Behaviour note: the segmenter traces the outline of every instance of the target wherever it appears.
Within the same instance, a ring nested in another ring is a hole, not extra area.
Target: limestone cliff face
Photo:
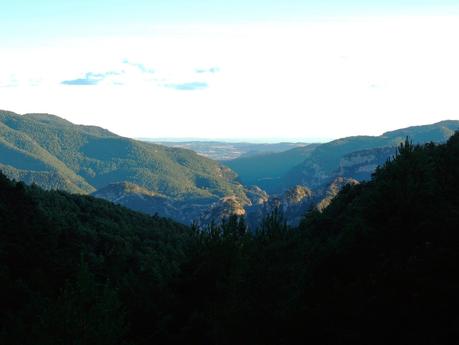
[[[431,125],[415,126],[384,133],[379,136],[357,136],[342,138],[316,146],[300,164],[292,168],[280,178],[279,184],[283,189],[298,184],[308,186],[314,191],[339,176],[350,177],[360,180],[368,180],[376,167],[382,164],[395,153],[398,146],[408,137],[415,145],[433,141],[439,143],[444,142],[459,129],[459,121],[443,121]]]
[[[304,186],[298,185],[295,186],[287,190],[284,194],[284,199],[287,204],[288,205],[293,206],[291,205],[296,205],[301,203],[306,199],[310,199],[312,196],[312,191],[308,188]]]
[[[263,194],[264,196],[258,203],[254,203],[246,207],[246,214],[247,222],[252,228],[256,228],[259,222],[275,210],[280,210],[285,216],[287,222],[292,225],[297,225],[306,212],[312,207],[313,199],[313,194],[311,190],[305,186],[297,185],[280,194],[274,195]]]
[[[280,194],[274,195],[269,195],[259,187],[253,186],[246,190],[247,198],[241,198],[235,195],[226,196],[219,199],[210,199],[205,202],[200,199],[190,199],[178,200],[154,193],[144,188],[134,184],[125,182],[112,184],[97,191],[93,195],[147,214],[158,214],[186,224],[196,223],[203,226],[213,223],[217,223],[233,215],[244,216],[251,229],[255,230],[262,220],[274,211],[279,210],[283,213],[288,224],[294,226],[298,224],[308,211],[315,207],[322,211],[338,193],[344,185],[359,183],[355,180],[342,177],[338,177],[330,183],[314,192],[306,186],[297,185]]]
[[[371,174],[375,171],[376,167],[385,163],[389,159],[395,155],[396,151],[396,147],[385,147],[381,148],[377,148],[359,151],[351,153],[342,157],[339,163],[339,166],[336,172],[336,175],[350,178],[354,178],[358,180],[368,180],[371,178]]]
[[[158,214],[186,224],[196,223],[203,226],[213,223],[218,223],[233,215],[244,216],[251,229],[255,230],[262,220],[277,209],[283,213],[288,224],[294,226],[298,225],[307,212],[314,207],[321,211],[327,207],[331,201],[346,184],[358,184],[357,180],[337,176],[331,183],[313,191],[305,186],[297,185],[280,194],[274,195],[269,195],[259,187],[253,186],[246,190],[247,198],[242,198],[235,195],[226,196],[219,199],[209,199],[204,202],[200,199],[192,199],[176,200],[150,191],[137,185],[125,182],[112,184],[97,191],[93,195],[147,214]]]

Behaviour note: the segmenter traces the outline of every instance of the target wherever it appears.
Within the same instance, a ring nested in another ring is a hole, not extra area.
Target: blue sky
[[[322,0],[161,0],[65,0],[16,0],[14,1],[4,1],[1,6],[0,17],[0,35],[4,38],[30,40],[36,38],[128,34],[145,34],[156,25],[193,23],[208,24],[260,22],[265,21],[297,21],[340,16],[430,14],[458,14],[459,4],[457,0]]]
[[[2,2],[0,14],[0,108],[20,112],[51,112],[75,122],[99,125],[123,135],[134,137],[285,138],[328,138],[359,134],[379,134],[384,131],[409,125],[435,122],[447,118],[459,118],[459,106],[457,101],[459,73],[459,50],[456,43],[459,30],[459,1],[445,0],[429,1],[409,0],[363,1],[238,0],[96,1],[79,0],[19,1]]]

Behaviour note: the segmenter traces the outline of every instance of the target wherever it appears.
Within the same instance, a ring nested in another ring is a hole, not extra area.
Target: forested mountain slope
[[[148,301],[138,299],[147,289],[152,295],[159,294],[166,300],[167,288],[161,285],[177,275],[179,265],[184,259],[190,230],[184,226],[166,219],[144,215],[96,198],[53,191],[44,191],[38,187],[29,187],[21,183],[13,183],[0,173],[0,292],[3,297],[0,301],[0,344],[118,344],[120,335],[125,333],[125,320],[133,313],[145,314],[144,304]],[[126,300],[132,301],[126,311]]]
[[[413,143],[418,144],[430,142],[442,143],[449,139],[459,127],[459,121],[443,121],[435,124],[422,126],[416,126],[384,133],[383,135],[377,137],[363,136],[343,138],[318,146],[303,163],[297,166],[292,169],[282,177],[281,186],[285,187],[296,184],[304,184],[312,188],[322,185],[323,183],[335,178],[339,173],[340,165],[344,164],[350,166],[354,164],[350,155],[359,151],[366,151],[367,155],[359,160],[353,161],[359,166],[366,165],[367,169],[366,173],[361,170],[363,179],[369,179],[374,168],[378,165],[382,164],[393,155],[394,151],[389,148],[395,148],[408,137]],[[342,177],[356,178],[356,176],[348,176],[346,175]]]
[[[300,218],[317,204],[328,205],[331,187],[342,184],[335,181],[368,180],[376,167],[395,154],[396,146],[408,136],[416,143],[428,141],[445,142],[459,126],[459,121],[444,121],[433,125],[412,127],[385,133],[378,137],[349,137],[318,145],[312,144],[284,152],[237,159],[225,163],[238,172],[239,176],[229,168],[186,149],[168,147],[124,138],[98,127],[75,125],[59,117],[47,114],[34,114],[18,115],[10,112],[0,111],[0,170],[9,177],[29,184],[34,183],[47,189],[58,189],[83,194],[91,194],[142,212],[169,217],[186,224],[194,222],[205,224],[220,220],[233,214],[246,216],[251,226],[256,226],[259,219],[277,207],[289,215],[288,224],[297,225]],[[291,199],[289,195],[292,191],[305,189],[311,191],[300,201]],[[264,191],[258,189],[251,184],[261,186]]]
[[[416,144],[421,143],[434,142],[439,143],[444,142],[453,135],[455,130],[459,129],[459,121],[443,121],[432,125],[416,126],[384,133],[380,136],[359,136],[342,138],[323,144],[315,144],[278,153],[262,156],[235,159],[223,163],[237,173],[242,182],[249,185],[254,184],[259,186],[269,193],[279,193],[296,185],[303,185],[313,189],[322,188],[324,184],[330,184],[336,177],[355,178],[360,180],[369,179],[376,166],[382,164],[395,153],[396,147],[408,137]]]
[[[290,171],[291,169],[305,161],[319,144],[309,144],[302,147],[294,148],[286,151],[239,158],[222,162],[227,166],[236,172],[243,183],[247,185],[256,185],[267,191],[279,191],[280,178]]]
[[[233,217],[219,226],[189,229],[158,217],[148,217],[91,197],[44,191],[11,182],[0,174],[0,294],[7,297],[0,300],[0,344],[73,344],[273,344],[405,344],[442,345],[457,344],[459,337],[457,322],[459,273],[459,133],[442,145],[414,146],[407,141],[399,147],[395,158],[377,169],[371,181],[345,187],[323,212],[311,212],[296,229],[288,227],[280,213],[276,211],[262,221],[257,233],[247,232],[244,220]]]
[[[137,184],[154,192],[173,197],[199,196],[204,197],[222,196],[226,194],[241,194],[242,187],[233,181],[234,175],[229,169],[225,169],[216,162],[185,149],[171,148],[121,137],[101,128],[89,126],[75,125],[56,116],[45,114],[32,114],[20,115],[2,111],[0,115],[0,149],[2,153],[0,163],[7,167],[6,171],[14,177],[21,177],[24,171],[38,175],[46,173],[61,176],[72,186],[74,191],[92,192],[111,183],[126,181]],[[38,177],[36,182],[45,188],[54,187],[47,184]],[[31,182],[36,181],[31,177]]]
[[[229,169],[214,161],[198,155],[190,150],[175,148],[171,148],[121,137],[99,127],[76,125],[56,116],[45,114],[33,114],[19,115],[10,112],[0,111],[0,168],[8,177],[21,180],[29,184],[34,183],[46,189],[59,189],[84,194],[91,193],[116,183],[131,183],[169,200],[169,203],[193,200],[203,208],[227,195],[234,195],[242,200],[246,199],[243,186],[235,181],[235,174]],[[200,211],[174,215],[171,208],[170,215],[177,219],[186,219],[189,224]]]

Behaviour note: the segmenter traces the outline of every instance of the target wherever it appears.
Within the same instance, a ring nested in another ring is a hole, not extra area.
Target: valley
[[[217,161],[226,161],[238,158],[243,158],[269,154],[287,151],[294,148],[307,146],[307,143],[292,143],[288,142],[272,143],[261,143],[239,142],[217,141],[162,141],[154,139],[140,139],[140,140],[170,147],[190,149],[201,155]]]
[[[346,183],[356,184],[370,179],[377,166],[382,165],[395,154],[397,147],[408,138],[414,143],[445,142],[459,127],[459,121],[445,121],[425,126],[417,126],[388,132],[376,137],[364,136],[343,138],[322,144],[281,143],[277,144],[235,144],[211,142],[199,142],[171,143],[167,146],[125,138],[98,127],[75,125],[57,116],[46,114],[33,114],[19,115],[11,112],[0,111],[0,170],[10,178],[50,190],[61,190],[82,194],[90,194],[147,214],[164,216],[185,224],[195,223],[204,226],[213,222],[219,222],[233,215],[244,216],[252,229],[256,228],[262,219],[277,209],[282,211],[290,225],[297,225],[309,210],[316,208],[323,210]],[[238,154],[239,158],[217,161],[203,156],[216,153],[220,158]]]
[[[393,158],[383,164],[366,183],[338,178],[325,192],[326,198],[294,227],[285,223],[303,201],[313,199],[314,191],[298,186],[286,192],[281,200],[270,197],[258,187],[246,192],[252,203],[276,205],[288,202],[289,209],[274,208],[263,218],[255,232],[249,230],[240,208],[221,222],[202,227],[184,225],[156,215],[149,216],[98,198],[61,191],[46,191],[35,185],[12,181],[0,172],[0,291],[5,298],[0,301],[0,343],[32,345],[91,344],[119,345],[174,344],[301,344],[307,342],[318,344],[406,344],[449,345],[457,342],[457,327],[453,321],[458,300],[459,188],[459,132],[443,144],[412,145],[407,141],[398,147]],[[167,202],[153,192],[129,183],[110,186],[115,202],[127,192]],[[225,200],[228,204],[236,202],[235,197],[227,196]],[[222,211],[215,207],[215,217]]]
[[[232,0],[104,1],[16,0],[0,4],[0,345],[459,345],[459,79],[459,0],[354,1],[350,0]]]

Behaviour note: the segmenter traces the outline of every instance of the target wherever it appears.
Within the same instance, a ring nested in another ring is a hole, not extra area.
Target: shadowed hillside
[[[35,183],[47,189],[60,189],[80,193],[90,193],[114,183],[129,182],[162,196],[178,200],[191,198],[202,199],[201,203],[208,203],[226,195],[235,195],[243,199],[245,198],[243,187],[235,181],[235,173],[216,162],[198,155],[192,151],[178,148],[171,148],[121,137],[99,127],[75,125],[58,117],[46,114],[32,114],[20,115],[2,111],[0,115],[0,168],[10,177],[30,183]]]
[[[382,164],[393,155],[396,147],[408,137],[416,144],[431,142],[441,143],[449,139],[459,127],[459,121],[443,121],[435,124],[423,126],[416,126],[385,133],[378,137],[366,137],[366,136],[343,138],[318,146],[303,163],[295,167],[282,177],[281,185],[285,187],[294,184],[305,184],[313,188],[317,187],[339,175],[340,164],[344,163],[348,165],[348,171],[351,172],[352,161],[345,161],[352,153],[365,150],[370,157],[367,161],[367,166],[362,168],[362,161],[356,161],[354,165],[360,165],[361,172],[360,176],[344,175],[344,177],[357,178],[368,180],[377,165]],[[365,173],[362,169],[366,169]]]
[[[248,232],[244,219],[233,216],[219,225],[188,228],[158,217],[149,217],[92,197],[72,195],[62,192],[50,192],[10,181],[0,174],[0,294],[5,297],[0,302],[0,342],[6,344],[42,345],[65,344],[224,344],[362,344],[404,344],[443,345],[456,344],[459,339],[457,320],[459,278],[459,132],[445,144],[416,146],[407,141],[398,147],[395,157],[377,169],[371,181],[345,186],[322,212],[312,211],[297,228],[289,228],[278,209],[262,219],[256,233]],[[297,188],[288,195],[294,203],[311,194],[307,189]],[[146,193],[131,184],[121,187],[137,193]]]
[[[279,193],[296,185],[304,185],[314,190],[332,182],[337,177],[353,178],[361,180],[368,180],[376,167],[382,164],[394,154],[396,147],[408,137],[416,144],[420,143],[434,142],[439,143],[444,142],[453,135],[455,130],[459,129],[459,121],[443,121],[436,124],[410,127],[385,133],[378,137],[366,136],[361,136],[342,138],[323,144],[315,144],[278,153],[232,160],[224,163],[238,174],[239,179],[245,184],[254,184],[259,186],[269,193]]]

